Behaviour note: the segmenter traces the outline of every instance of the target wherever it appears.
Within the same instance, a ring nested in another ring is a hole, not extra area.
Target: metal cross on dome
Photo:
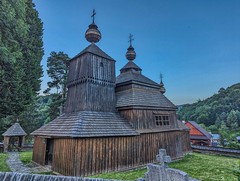
[[[132,45],[132,44],[133,39],[134,41],[133,36],[130,32],[129,39],[130,45]]]
[[[91,17],[93,18],[93,22],[94,24],[94,20],[96,13],[95,9],[93,9],[93,13]]]

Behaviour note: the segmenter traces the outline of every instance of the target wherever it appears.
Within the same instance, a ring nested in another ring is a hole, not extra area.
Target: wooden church
[[[86,38],[91,44],[70,60],[67,86],[68,88],[68,94],[63,114],[47,124],[32,133],[34,136],[33,161],[42,165],[51,165],[53,171],[66,175],[85,176],[99,173],[136,167],[155,161],[159,148],[165,148],[170,156],[174,158],[178,158],[183,156],[183,154],[190,151],[189,129],[183,124],[177,121],[176,110],[176,106],[164,96],[165,90],[163,83],[159,84],[142,75],[142,69],[133,62],[136,56],[131,40],[126,55],[128,62],[120,71],[120,75],[116,78],[115,69],[115,60],[108,55],[95,44],[101,39],[101,34],[97,26],[94,22],[94,17],[95,13],[93,13],[93,20],[85,34]]]

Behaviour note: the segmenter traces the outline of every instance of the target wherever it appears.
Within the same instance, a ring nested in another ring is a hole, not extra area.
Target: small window
[[[103,62],[100,62],[100,67],[103,67]]]
[[[155,115],[155,120],[156,126],[169,126],[170,124],[169,120],[169,116],[167,115],[157,115],[156,117]]]

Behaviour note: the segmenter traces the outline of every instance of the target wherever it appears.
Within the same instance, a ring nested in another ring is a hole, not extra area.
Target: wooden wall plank
[[[155,161],[159,148],[166,148],[168,154],[173,158],[178,157],[191,149],[190,147],[189,134],[185,131],[168,131],[170,132],[148,133],[139,135],[141,136],[123,137],[81,138],[69,139],[54,139],[54,145],[53,170],[64,175],[86,176],[95,173],[99,173],[122,169],[149,163]],[[34,161],[43,165],[45,161],[45,145],[42,138],[36,136],[34,146],[33,162]],[[183,150],[177,149],[180,143]],[[177,143],[176,138],[180,138],[181,142]]]

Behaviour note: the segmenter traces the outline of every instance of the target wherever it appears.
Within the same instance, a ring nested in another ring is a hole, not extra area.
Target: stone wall
[[[48,175],[30,174],[25,173],[7,172],[0,172],[0,181],[121,181],[119,180],[108,179],[94,178],[88,178],[76,177],[60,176]]]

